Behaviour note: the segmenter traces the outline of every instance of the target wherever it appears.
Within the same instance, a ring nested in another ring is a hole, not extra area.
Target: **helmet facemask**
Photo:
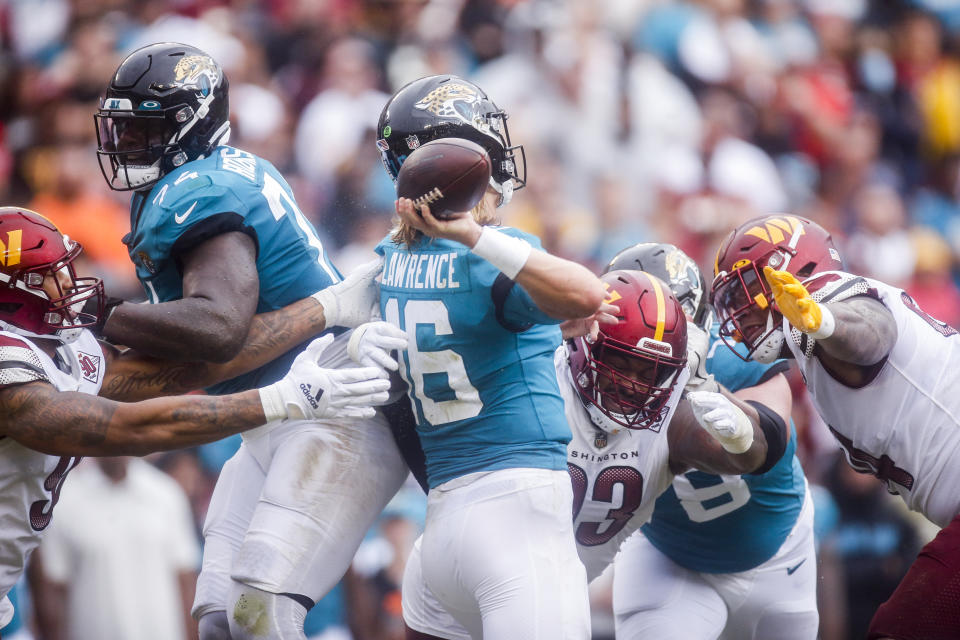
[[[583,350],[586,357],[582,367],[575,375],[575,381],[593,423],[605,432],[614,433],[623,428],[632,429],[659,428],[680,373],[685,365],[685,357],[679,358],[671,356],[672,346],[646,337],[635,348],[603,335],[602,330],[595,343],[591,344],[583,337],[576,339],[574,348]]]
[[[7,330],[30,337],[55,339],[69,344],[78,338],[84,328],[96,325],[103,312],[104,292],[102,281],[94,277],[78,278],[72,264],[81,251],[81,247],[64,236],[63,241],[68,250],[63,257],[51,264],[32,267],[10,273],[0,271],[0,324]],[[85,308],[92,299],[95,313],[84,312]]]

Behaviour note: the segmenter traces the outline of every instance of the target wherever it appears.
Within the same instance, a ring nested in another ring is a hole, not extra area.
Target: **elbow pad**
[[[759,417],[759,427],[763,431],[767,444],[767,451],[763,464],[756,470],[748,475],[761,475],[771,470],[782,457],[785,452],[789,436],[789,429],[781,416],[762,403],[754,400],[745,401],[757,410]]]

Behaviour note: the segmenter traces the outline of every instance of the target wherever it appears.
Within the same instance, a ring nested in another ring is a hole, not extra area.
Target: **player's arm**
[[[322,368],[317,364],[323,351],[334,339],[327,335],[312,342],[295,360],[285,378],[266,387],[225,396],[178,396],[126,403],[77,392],[60,392],[37,372],[36,366],[29,362],[11,362],[10,371],[24,379],[35,377],[32,381],[0,387],[0,435],[7,436],[32,449],[54,455],[142,455],[155,451],[181,448],[207,443],[275,420],[288,419],[332,419],[373,417],[373,406],[387,402],[390,382],[381,368],[365,367],[333,370]]]
[[[823,305],[832,314],[835,324],[834,332],[828,337],[819,339],[817,343],[820,348],[835,359],[863,366],[875,364],[887,356],[895,345],[898,334],[896,323],[892,313],[878,300],[864,296],[858,296],[847,300]]]
[[[721,393],[705,392],[690,392],[681,400],[671,420],[667,434],[670,452],[669,461],[671,472],[678,474],[692,468],[719,475],[735,475],[754,472],[761,469],[767,459],[768,446],[764,432],[760,425],[760,416],[756,408],[738,399],[722,388]]]
[[[418,214],[411,199],[402,198],[397,201],[397,212],[401,219],[428,236],[446,238],[464,244],[522,287],[541,311],[554,318],[564,320],[590,317],[597,313],[604,298],[604,288],[600,280],[586,267],[533,248],[523,240],[506,235],[491,228],[479,225],[470,214],[465,213],[456,218],[441,220],[434,217],[426,205],[421,206]]]
[[[890,353],[897,339],[897,327],[893,315],[879,300],[866,296],[855,296],[842,301],[823,304],[817,302],[812,298],[804,285],[788,272],[775,270],[767,266],[764,273],[780,311],[795,328],[815,339],[820,349],[835,360],[861,366],[869,366],[879,362]]]
[[[47,382],[37,381],[0,388],[0,428],[3,434],[32,449],[52,455],[144,455],[151,452],[193,446],[213,441],[267,422],[258,390],[253,390],[227,396],[181,396],[134,403],[122,403],[78,392],[61,392]]]
[[[259,280],[256,265],[256,248],[252,238],[241,231],[229,231],[209,238],[181,255],[183,275],[183,299],[155,304],[122,304],[114,308],[103,327],[101,334],[113,343],[130,346],[145,354],[174,360],[224,362],[236,356],[242,347],[256,310],[259,292]]]
[[[111,399],[130,402],[154,397],[186,393],[238,376],[274,360],[324,330],[328,324],[330,307],[334,307],[339,323],[353,324],[369,317],[379,298],[379,287],[375,280],[382,268],[382,261],[375,260],[356,269],[342,281],[310,297],[294,302],[282,309],[255,315],[238,356],[225,363],[177,361],[151,357],[132,349],[122,351],[106,343],[100,343],[107,361],[100,395]],[[354,360],[364,366],[378,366],[397,371],[398,365],[388,352],[406,348],[407,338],[403,331],[383,322],[372,322],[359,325],[351,336],[348,349]]]

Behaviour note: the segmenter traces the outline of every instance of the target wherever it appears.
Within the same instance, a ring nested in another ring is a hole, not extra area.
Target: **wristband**
[[[835,317],[826,305],[820,305],[821,315],[822,315],[820,327],[815,331],[808,334],[814,339],[819,340],[828,338],[834,333],[836,326]]]
[[[511,280],[515,279],[526,263],[532,250],[531,245],[525,241],[496,231],[488,227],[484,227],[478,240],[472,250],[476,255],[486,260]]]
[[[285,404],[279,391],[273,384],[269,386],[258,389],[265,417],[267,422],[272,422],[278,420],[285,419],[287,415]]]

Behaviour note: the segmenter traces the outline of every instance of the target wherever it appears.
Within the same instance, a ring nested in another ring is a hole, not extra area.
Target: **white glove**
[[[363,324],[353,330],[348,345],[348,355],[357,363],[363,366],[375,366],[394,371],[398,371],[398,363],[390,355],[390,351],[406,349],[408,344],[408,338],[406,332],[386,322],[378,321]]]
[[[351,271],[344,280],[320,291],[311,296],[323,306],[327,328],[338,326],[353,328],[367,322],[379,312],[379,285],[376,280],[383,268],[383,258],[378,258]]]
[[[685,392],[696,391],[702,391],[719,392],[719,385],[712,375],[706,372],[706,361],[710,345],[710,337],[708,333],[692,321],[687,321],[687,369],[690,375],[685,387]]]
[[[700,425],[714,437],[727,451],[737,454],[743,453],[749,449],[752,444],[754,435],[753,427],[749,419],[743,411],[722,394],[703,391],[693,391],[686,395],[696,418]]]
[[[262,405],[268,422],[281,419],[371,418],[375,413],[373,406],[387,403],[390,384],[385,370],[377,367],[334,369],[321,368],[318,363],[320,355],[333,341],[333,335],[328,334],[311,342],[303,353],[298,355],[286,376],[276,383],[259,389]]]

